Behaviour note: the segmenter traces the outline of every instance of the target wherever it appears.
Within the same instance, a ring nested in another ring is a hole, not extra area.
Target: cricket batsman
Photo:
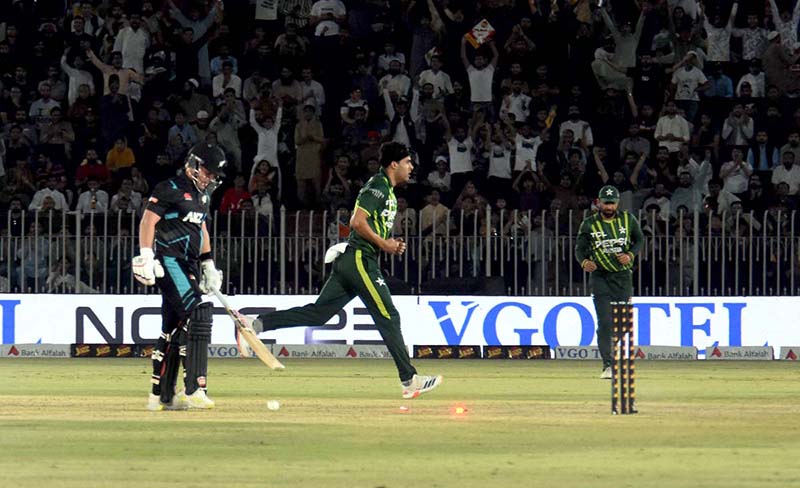
[[[380,251],[395,255],[403,255],[407,245],[400,239],[390,238],[397,209],[397,200],[394,193],[394,187],[408,183],[413,167],[408,149],[402,143],[390,142],[382,146],[380,152],[380,162],[382,169],[368,181],[358,194],[350,222],[350,232],[348,242],[335,245],[326,252],[325,262],[333,262],[333,270],[315,303],[286,310],[259,315],[256,320],[244,318],[253,328],[256,333],[284,328],[300,326],[322,326],[357,295],[364,303],[394,360],[401,382],[403,398],[410,399],[432,390],[443,382],[442,376],[419,376],[412,365],[401,331],[399,314],[392,302],[392,298],[378,263],[378,255]]]
[[[157,283],[162,295],[162,330],[152,355],[153,370],[152,390],[146,407],[151,410],[198,408],[209,409],[214,407],[214,402],[206,395],[207,357],[212,325],[212,302],[203,302],[202,295],[212,293],[221,286],[222,276],[213,261],[209,236],[206,224],[211,194],[218,184],[218,178],[224,177],[225,155],[221,148],[214,144],[198,143],[189,151],[182,174],[158,184],[149,199],[140,224],[140,254],[133,259],[133,272],[136,279],[148,287]],[[174,393],[180,361],[184,363],[184,377],[185,391]]]
[[[635,258],[643,244],[643,236],[639,223],[628,211],[618,211],[619,193],[615,186],[607,185],[600,190],[598,197],[599,212],[587,218],[581,223],[576,245],[575,255],[583,270],[591,274],[589,282],[591,287],[598,322],[597,335],[598,346],[603,362],[602,379],[611,379],[612,351],[612,333],[611,302],[630,300],[633,292],[632,273]]]

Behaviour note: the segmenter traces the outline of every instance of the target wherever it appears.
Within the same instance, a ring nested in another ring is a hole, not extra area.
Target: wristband
[[[206,261],[211,261],[213,260],[213,256],[211,252],[200,253],[199,259],[201,262]]]

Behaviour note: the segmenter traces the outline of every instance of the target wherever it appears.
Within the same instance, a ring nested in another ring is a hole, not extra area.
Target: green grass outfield
[[[411,402],[402,400],[391,360],[287,360],[287,371],[271,372],[255,360],[211,360],[210,391],[218,406],[214,411],[149,412],[144,409],[151,365],[143,359],[0,360],[0,487],[471,487],[779,487],[800,486],[800,367],[792,362],[637,362],[638,416],[609,415],[609,382],[597,379],[600,364],[564,361],[416,361],[419,371],[445,374],[442,388]],[[469,410],[463,417],[453,417],[450,409],[459,402]],[[265,407],[268,399],[280,399],[282,408],[274,413]],[[408,413],[399,413],[401,404],[411,407]]]

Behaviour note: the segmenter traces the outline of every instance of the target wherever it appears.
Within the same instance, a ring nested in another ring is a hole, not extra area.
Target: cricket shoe
[[[185,401],[189,409],[213,409],[215,406],[215,402],[207,396],[205,391],[203,389],[199,389],[189,396],[184,391],[175,396],[182,401]]]
[[[188,398],[183,389],[175,393],[170,403],[162,403],[165,410],[172,411],[180,411],[189,409]]]
[[[612,371],[611,367],[605,367],[603,371],[600,376],[600,379],[608,379],[608,380],[612,379]]]
[[[164,409],[164,405],[160,401],[160,396],[152,393],[148,396],[148,401],[146,405],[147,410],[152,411],[160,411]]]
[[[412,399],[416,398],[422,394],[431,391],[443,383],[443,376],[420,376],[415,374],[412,379],[402,383],[402,397],[405,399]]]

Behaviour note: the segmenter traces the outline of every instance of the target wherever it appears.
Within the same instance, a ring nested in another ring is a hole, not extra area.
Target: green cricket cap
[[[611,185],[607,185],[602,187],[598,195],[598,199],[602,202],[610,202],[617,203],[620,199],[619,191],[615,187]]]

